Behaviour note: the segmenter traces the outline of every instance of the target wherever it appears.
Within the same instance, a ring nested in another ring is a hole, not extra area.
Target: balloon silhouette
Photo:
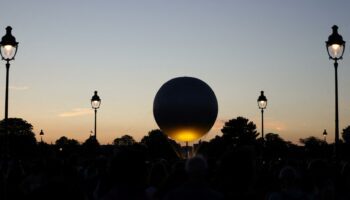
[[[178,141],[188,142],[196,140],[205,135],[211,128],[215,122],[218,111],[218,105],[216,97],[212,89],[204,82],[199,79],[191,77],[179,77],[170,80],[162,85],[155,97],[153,107],[153,112],[155,120],[161,130],[170,137]]]

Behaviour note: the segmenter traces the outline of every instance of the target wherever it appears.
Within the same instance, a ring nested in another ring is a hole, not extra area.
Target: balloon
[[[211,128],[215,122],[218,112],[218,105],[216,97],[212,89],[204,82],[199,79],[191,77],[179,77],[170,80],[162,85],[155,97],[153,107],[153,112],[155,120],[161,130],[170,137],[178,141],[188,142],[196,140],[205,135]]]

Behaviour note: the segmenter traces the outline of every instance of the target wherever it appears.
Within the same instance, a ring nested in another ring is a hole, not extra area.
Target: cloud
[[[9,89],[14,90],[27,90],[30,88],[27,86],[9,86]]]
[[[76,109],[72,109],[72,111],[64,112],[58,115],[60,117],[74,117],[88,115],[92,114],[94,112],[89,108],[74,108]]]
[[[270,120],[266,122],[266,125],[265,125],[267,129],[271,129],[275,131],[286,131],[287,129],[287,125],[283,122],[275,120],[270,119]]]

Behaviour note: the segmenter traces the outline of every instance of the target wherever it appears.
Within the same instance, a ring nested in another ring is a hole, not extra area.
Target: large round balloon
[[[196,78],[190,77],[179,77],[170,80],[161,86],[154,99],[153,110],[154,117],[158,125],[163,132],[172,138],[178,141],[184,141],[186,142],[198,139],[207,133],[211,128],[215,122],[218,111],[218,105],[216,97],[212,89],[204,82]]]

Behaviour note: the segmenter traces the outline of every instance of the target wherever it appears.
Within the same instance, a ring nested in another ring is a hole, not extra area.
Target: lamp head
[[[323,136],[327,136],[327,132],[326,129],[324,129]]]
[[[336,60],[342,59],[345,49],[345,42],[342,37],[338,32],[338,26],[334,25],[332,28],[332,34],[328,37],[328,41],[326,41],[326,46],[329,57],[329,59]]]
[[[98,109],[100,107],[101,101],[100,97],[97,95],[97,91],[94,91],[94,94],[91,99],[91,105],[93,109]]]
[[[1,48],[0,52],[1,54],[2,60],[6,60],[8,63],[10,60],[14,60],[15,56],[17,52],[18,43],[15,38],[11,33],[12,29],[9,25],[6,29],[6,33],[2,38],[0,42],[0,46]]]
[[[258,103],[259,108],[261,109],[265,109],[267,105],[267,99],[265,95],[264,96],[264,91],[261,91],[261,95],[259,96],[257,101]]]

